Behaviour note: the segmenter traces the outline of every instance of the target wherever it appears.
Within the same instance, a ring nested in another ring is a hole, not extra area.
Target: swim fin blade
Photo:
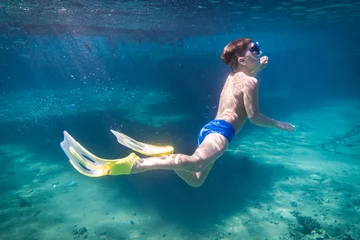
[[[139,158],[135,153],[131,153],[130,155],[124,158],[118,159],[106,159],[100,158],[96,156],[87,150],[76,141],[71,135],[64,131],[64,140],[60,144],[63,150],[69,159],[70,162],[75,169],[82,174],[89,177],[99,177],[107,175],[126,175],[130,174],[133,165]]]
[[[116,136],[118,143],[137,152],[147,156],[164,156],[172,154],[174,152],[174,148],[171,146],[157,146],[140,142],[122,133],[113,130],[109,130]]]

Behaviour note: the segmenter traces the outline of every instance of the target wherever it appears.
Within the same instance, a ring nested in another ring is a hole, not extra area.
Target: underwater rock
[[[334,183],[334,181],[332,177],[327,177],[329,178],[325,178],[321,183],[323,184],[327,184]]]
[[[325,230],[321,229],[316,229],[318,230],[313,230],[311,233],[311,239],[318,240],[324,239],[328,239],[329,237]]]
[[[315,182],[322,184],[327,184],[334,183],[334,181],[332,177],[329,177],[323,174],[319,175],[321,174],[313,174],[308,177]]]
[[[24,194],[30,194],[34,191],[31,189],[25,192],[27,193]]]
[[[320,224],[314,219],[310,218],[312,217],[302,216],[297,216],[296,218],[299,224],[303,226],[303,231],[301,231],[305,234],[311,234],[312,231],[320,228]]]
[[[269,222],[273,224],[278,225],[279,223],[279,221],[274,221],[270,220]]]
[[[290,204],[292,207],[297,207],[297,203],[295,201],[291,201]]]
[[[353,199],[352,203],[356,206],[360,207],[360,198],[355,198],[357,199]]]
[[[351,236],[347,234],[343,234],[343,235],[337,237],[336,240],[355,240],[355,239],[351,237]]]
[[[254,208],[261,209],[259,210],[263,209],[263,207],[259,202],[256,202]]]
[[[86,231],[88,231],[86,227],[83,227],[79,229],[76,228],[77,225],[75,225],[73,230],[72,231],[72,235],[76,236],[72,239],[80,239],[80,236],[82,236],[85,240],[88,236],[88,232]]]
[[[32,215],[35,216],[36,216],[40,214],[41,212],[42,211],[37,211]]]
[[[298,217],[300,214],[300,212],[293,210],[295,211],[291,211],[290,214],[295,217]]]
[[[77,186],[77,182],[76,181],[72,181],[67,185],[70,187],[76,187]]]
[[[290,231],[290,236],[294,238],[292,239],[300,239],[305,235],[299,231],[295,230],[291,230],[293,231]]]
[[[272,210],[272,206],[269,204],[268,204],[266,209],[267,211],[271,211]]]
[[[19,197],[18,198],[18,203],[20,208],[27,207],[31,207],[32,205],[30,202],[26,200]]]
[[[303,237],[299,240],[314,240],[314,238],[310,237],[312,236],[307,235]]]
[[[106,238],[107,231],[106,233],[106,231],[102,231],[97,234],[101,237],[99,238]]]
[[[315,181],[320,182],[325,178],[317,174],[313,174],[309,176],[309,178]]]
[[[336,225],[327,225],[326,227],[326,231],[328,235],[334,237],[334,239],[337,239],[335,238],[336,236],[340,236],[342,235],[344,230],[343,227],[344,226]]]
[[[219,236],[219,237],[216,238],[216,240],[224,239],[224,237],[221,233]]]
[[[82,235],[87,232],[87,231],[86,227],[83,227],[78,230],[78,234]]]

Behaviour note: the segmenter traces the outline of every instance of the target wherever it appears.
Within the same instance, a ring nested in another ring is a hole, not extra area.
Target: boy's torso
[[[215,118],[218,119],[222,119],[230,123],[234,127],[236,134],[240,131],[247,119],[247,115],[244,102],[244,94],[247,90],[247,81],[251,80],[250,77],[241,72],[234,74],[230,74],[227,79],[221,93],[219,103],[217,114]]]

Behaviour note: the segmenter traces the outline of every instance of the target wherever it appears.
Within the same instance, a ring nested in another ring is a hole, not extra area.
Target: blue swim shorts
[[[198,136],[198,145],[200,145],[208,134],[213,133],[218,133],[223,135],[229,142],[230,143],[235,134],[235,130],[231,124],[224,120],[219,119],[215,119],[206,124],[200,131],[199,135]]]

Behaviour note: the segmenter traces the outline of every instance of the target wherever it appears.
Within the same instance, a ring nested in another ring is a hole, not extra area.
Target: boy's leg
[[[226,150],[229,144],[226,138],[222,135],[217,133],[213,133],[206,136],[206,137],[202,143],[196,150],[194,154],[190,156],[181,154],[172,154],[168,156],[160,157],[155,157],[139,159],[135,162],[132,168],[131,173],[137,173],[151,170],[156,169],[163,169],[172,170],[191,173],[189,174],[182,174],[184,178],[188,179],[190,175],[195,173],[195,178],[200,179],[207,176],[210,170],[216,159],[218,159]],[[204,171],[204,173],[200,172]]]
[[[76,170],[85,175],[91,177],[100,177],[106,175],[125,175],[147,171],[157,169],[163,169],[186,172],[189,174],[181,174],[184,180],[199,185],[196,181],[200,181],[205,179],[216,159],[220,157],[227,149],[229,142],[223,135],[216,133],[208,134],[202,143],[191,156],[182,154],[173,154],[161,157],[139,158],[136,154],[132,153],[127,157],[119,159],[106,159],[100,158],[88,151],[77,142],[66,132],[64,132],[64,139],[61,143],[61,146],[65,153],[69,158],[70,162]]]

